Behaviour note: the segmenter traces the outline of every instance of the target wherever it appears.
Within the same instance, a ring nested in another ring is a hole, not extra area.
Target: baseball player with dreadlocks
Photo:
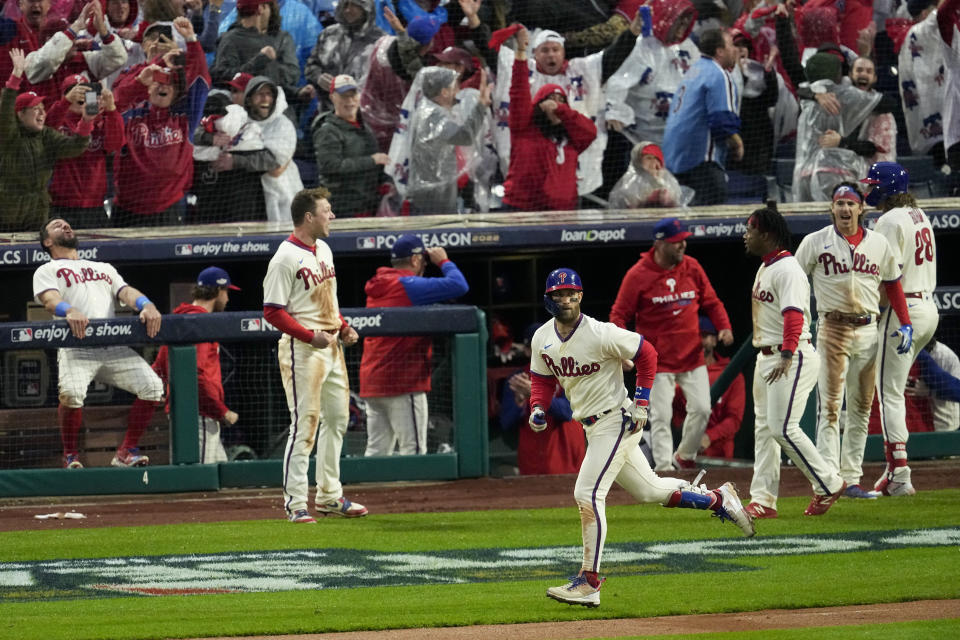
[[[726,483],[711,491],[674,478],[661,478],[652,471],[639,445],[648,410],[650,390],[656,370],[657,351],[639,334],[599,321],[580,312],[583,289],[579,275],[571,269],[561,268],[551,272],[546,279],[544,305],[553,318],[536,330],[531,343],[531,411],[529,423],[534,432],[547,427],[546,413],[558,382],[569,399],[574,418],[585,426],[587,450],[577,478],[574,494],[580,513],[583,543],[583,562],[579,572],[568,584],[549,588],[546,595],[563,603],[594,607],[599,606],[599,593],[603,579],[599,577],[600,564],[606,533],[605,498],[614,480],[640,502],[659,502],[665,506],[710,510],[722,520],[731,520],[749,537],[755,534],[753,520],[743,507],[732,484]],[[636,371],[636,388],[632,400],[623,385],[622,360],[632,360]]]
[[[787,223],[778,211],[765,208],[756,210],[748,219],[744,240],[747,253],[763,258],[754,282],[751,298],[753,326],[753,345],[758,348],[753,387],[755,411],[755,452],[754,473],[751,485],[751,501],[745,509],[755,518],[775,518],[780,474],[782,449],[811,483],[815,496],[806,510],[805,515],[823,515],[846,487],[843,479],[823,458],[811,440],[799,426],[808,395],[817,381],[820,359],[810,340],[810,287],[805,273],[789,250],[791,237]]]
[[[936,243],[930,221],[908,191],[908,174],[898,163],[880,162],[873,165],[863,183],[873,185],[866,197],[866,203],[879,208],[883,213],[877,222],[875,231],[886,238],[902,271],[902,285],[913,329],[913,340],[906,351],[901,351],[898,344],[891,339],[894,319],[889,306],[881,312],[876,384],[887,465],[883,475],[876,481],[874,488],[886,495],[911,495],[915,493],[907,460],[906,444],[908,436],[904,395],[908,373],[917,355],[930,340],[937,328],[939,317],[932,295],[936,287]]]
[[[898,350],[905,353],[909,350],[912,337],[910,319],[900,282],[901,273],[892,249],[884,236],[863,229],[864,210],[863,197],[855,183],[843,182],[834,189],[831,210],[832,224],[808,235],[801,241],[796,257],[803,271],[811,276],[818,310],[817,350],[823,360],[817,383],[818,406],[817,446],[823,456],[848,484],[843,495],[853,498],[876,498],[879,494],[865,490],[859,485],[870,414],[874,395],[878,320],[881,282],[898,317],[900,326],[891,336],[899,339]],[[839,423],[844,394],[846,392],[846,421],[841,443]]]

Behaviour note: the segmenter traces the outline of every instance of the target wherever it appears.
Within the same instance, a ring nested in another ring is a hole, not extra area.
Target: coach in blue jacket
[[[736,63],[737,53],[730,34],[720,29],[709,29],[701,35],[699,46],[702,56],[686,73],[672,100],[672,107],[667,121],[662,148],[667,167],[680,183],[694,189],[696,193],[691,205],[709,205],[723,203],[727,197],[725,163],[729,152],[739,161],[743,155],[743,144],[740,137],[739,96],[730,71]]]
[[[432,336],[404,336],[400,337],[368,337],[364,339],[359,379],[360,395],[367,403],[367,443],[365,456],[391,455],[398,445],[400,455],[425,454],[428,417],[427,394],[431,388]],[[366,283],[367,307],[403,307],[428,305],[463,296],[470,289],[463,275],[441,247],[425,248],[421,238],[412,234],[404,234],[397,239],[391,250],[391,266],[378,268],[376,274]],[[423,277],[428,260],[441,269],[443,277]]]

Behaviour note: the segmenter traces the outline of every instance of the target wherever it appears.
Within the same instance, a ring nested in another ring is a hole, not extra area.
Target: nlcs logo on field
[[[263,320],[256,318],[248,318],[244,319],[241,319],[241,331],[248,332],[259,332],[263,330]]]
[[[29,342],[33,340],[33,332],[31,328],[16,328],[11,330],[11,341],[15,343]]]

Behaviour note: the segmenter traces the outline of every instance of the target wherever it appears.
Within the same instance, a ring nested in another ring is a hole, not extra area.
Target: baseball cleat
[[[755,519],[770,519],[777,518],[778,514],[777,510],[771,507],[767,507],[755,502],[750,502],[745,508],[746,512]]]
[[[875,484],[875,491],[886,496],[904,496],[915,495],[916,491],[912,484],[909,480],[901,482],[891,480],[885,475]]]
[[[756,534],[753,518],[744,508],[733,483],[728,482],[713,491],[718,496],[718,502],[713,506],[714,516],[719,517],[721,521],[730,521],[735,523],[742,531],[745,537],[751,537]]]
[[[327,503],[317,504],[316,508],[318,512],[323,515],[336,515],[350,518],[367,516],[368,510],[364,506],[358,503],[354,503],[344,497],[342,497],[335,501]]]
[[[598,607],[600,602],[599,593],[605,578],[600,579],[600,583],[595,587],[591,586],[587,580],[586,576],[581,574],[577,576],[571,577],[570,582],[565,585],[547,589],[546,596],[560,602],[572,605],[579,605],[592,608]]]
[[[846,491],[847,485],[845,481],[839,490],[835,493],[827,495],[823,495],[815,494],[807,508],[804,512],[804,515],[813,516],[817,516],[825,514],[836,500]]]
[[[117,467],[134,467],[147,466],[149,463],[149,457],[145,455],[140,455],[137,448],[125,449],[122,448],[117,450],[116,454],[112,460],[111,465]]]
[[[67,469],[82,469],[84,465],[80,462],[78,454],[68,454],[64,456],[63,467]]]
[[[689,460],[678,457],[680,456],[675,453],[673,465],[678,469],[695,469],[697,465],[694,460]]]
[[[316,520],[312,517],[306,509],[301,509],[295,511],[288,516],[289,521],[293,523],[316,524]]]
[[[848,498],[863,499],[876,499],[882,495],[880,491],[865,491],[858,483],[847,487],[843,495]]]

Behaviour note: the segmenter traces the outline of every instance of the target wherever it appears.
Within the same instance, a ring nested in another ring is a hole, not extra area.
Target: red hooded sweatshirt
[[[610,322],[620,327],[629,329],[631,320],[635,325],[635,330],[655,347],[659,355],[657,372],[679,373],[690,371],[704,364],[699,328],[699,311],[701,307],[718,330],[731,329],[728,316],[699,262],[690,256],[684,256],[680,264],[670,269],[664,269],[655,263],[652,247],[627,271],[610,314]]]
[[[547,84],[540,88],[532,100],[530,96],[529,71],[526,60],[515,60],[510,91],[509,125],[511,133],[511,154],[509,171],[505,183],[505,203],[519,210],[537,211],[548,210],[574,210],[578,208],[577,173],[577,158],[594,140],[597,132],[595,124],[588,118],[561,102],[556,112],[566,131],[567,139],[560,143],[549,140],[535,123],[534,114],[539,104],[552,93],[566,94],[558,84]]]

